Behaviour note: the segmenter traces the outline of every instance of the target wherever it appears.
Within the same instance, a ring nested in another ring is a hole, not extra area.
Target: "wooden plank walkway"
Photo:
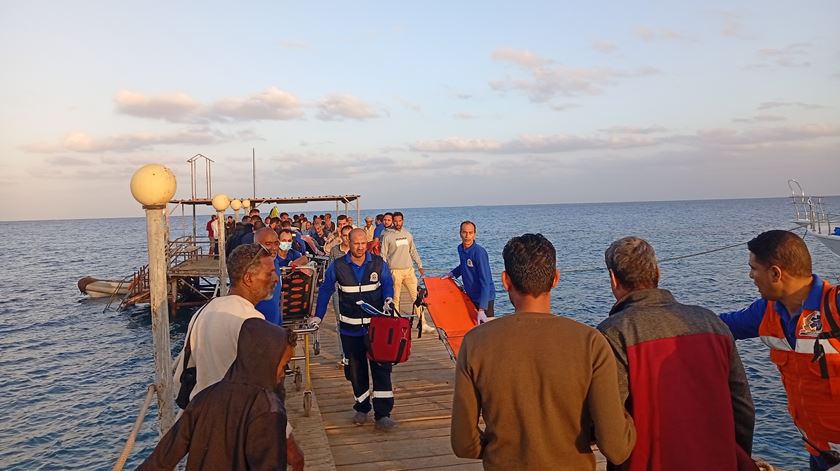
[[[452,452],[450,444],[450,428],[452,399],[454,384],[454,365],[437,336],[433,334],[426,334],[419,340],[414,335],[411,358],[407,363],[395,366],[392,375],[395,397],[395,404],[392,416],[400,425],[390,433],[375,431],[372,421],[362,427],[351,424],[354,400],[350,385],[340,367],[334,316],[331,305],[320,332],[321,351],[319,356],[313,358],[312,374],[315,399],[311,418],[302,417],[302,395],[293,392],[294,386],[288,386],[287,408],[296,436],[303,447],[307,462],[306,470],[398,470],[421,469],[482,470],[481,461],[456,458]],[[409,312],[408,294],[404,292],[401,312]],[[605,469],[604,457],[596,453],[598,471]],[[325,449],[330,450],[331,460],[326,457]]]

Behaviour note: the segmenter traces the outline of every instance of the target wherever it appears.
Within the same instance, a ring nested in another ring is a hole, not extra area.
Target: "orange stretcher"
[[[473,303],[460,286],[452,278],[430,277],[424,277],[425,291],[422,304],[430,315],[437,329],[440,338],[447,350],[452,360],[456,360],[464,335],[477,324],[477,311]]]

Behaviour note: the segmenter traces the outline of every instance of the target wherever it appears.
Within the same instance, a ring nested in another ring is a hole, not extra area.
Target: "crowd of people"
[[[840,464],[840,301],[838,289],[812,273],[810,253],[801,237],[786,231],[767,231],[748,242],[750,275],[762,297],[743,310],[717,314],[703,307],[680,303],[670,291],[659,288],[660,272],[654,248],[643,239],[625,236],[605,249],[605,262],[615,303],[597,328],[586,326],[551,310],[551,291],[560,281],[554,244],[538,233],[510,238],[502,252],[504,267],[500,281],[515,311],[494,317],[495,290],[487,251],[476,242],[477,224],[465,220],[459,227],[458,265],[445,276],[460,279],[477,312],[477,326],[465,335],[456,361],[450,444],[457,457],[482,459],[485,469],[594,469],[593,443],[608,460],[610,470],[757,470],[752,454],[755,412],[747,376],[734,342],[759,337],[770,349],[770,359],[780,370],[792,420],[801,433],[812,470],[825,471]],[[349,216],[290,217],[285,213],[263,219],[252,213],[230,229],[232,245],[227,262],[231,285],[230,295],[213,299],[192,318],[183,350],[176,361],[175,381],[188,389],[189,404],[174,427],[163,438],[141,469],[169,469],[188,453],[187,469],[200,469],[212,463],[229,463],[232,469],[302,469],[305,460],[284,412],[282,378],[295,338],[282,325],[278,294],[280,266],[308,263],[306,253],[330,256],[310,324],[321,324],[333,299],[347,381],[351,383],[353,402],[348,424],[365,425],[372,410],[375,429],[388,433],[399,425],[391,416],[395,404],[390,365],[367,358],[368,315],[357,303],[397,308],[403,286],[412,298],[417,297],[417,271],[424,277],[423,263],[400,211],[366,218],[364,227],[356,227]],[[422,329],[434,332],[427,319],[421,318]]]

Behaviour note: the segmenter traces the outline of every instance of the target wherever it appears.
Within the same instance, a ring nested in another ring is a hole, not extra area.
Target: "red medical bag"
[[[371,317],[368,329],[368,339],[369,343],[368,358],[378,362],[398,364],[408,360],[411,346],[411,322],[409,318],[398,316],[379,315]]]

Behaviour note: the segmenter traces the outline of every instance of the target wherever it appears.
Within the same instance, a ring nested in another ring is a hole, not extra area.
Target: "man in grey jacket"
[[[412,260],[416,265],[422,277],[425,273],[419,254],[416,248],[412,234],[404,228],[404,215],[400,212],[393,212],[393,229],[383,231],[381,246],[381,255],[390,268],[394,283],[394,304],[399,310],[401,289],[404,285],[408,291],[412,302],[416,299],[418,291],[418,281],[414,271]],[[434,333],[435,329],[427,324],[424,314],[421,310],[421,320],[424,333]]]

